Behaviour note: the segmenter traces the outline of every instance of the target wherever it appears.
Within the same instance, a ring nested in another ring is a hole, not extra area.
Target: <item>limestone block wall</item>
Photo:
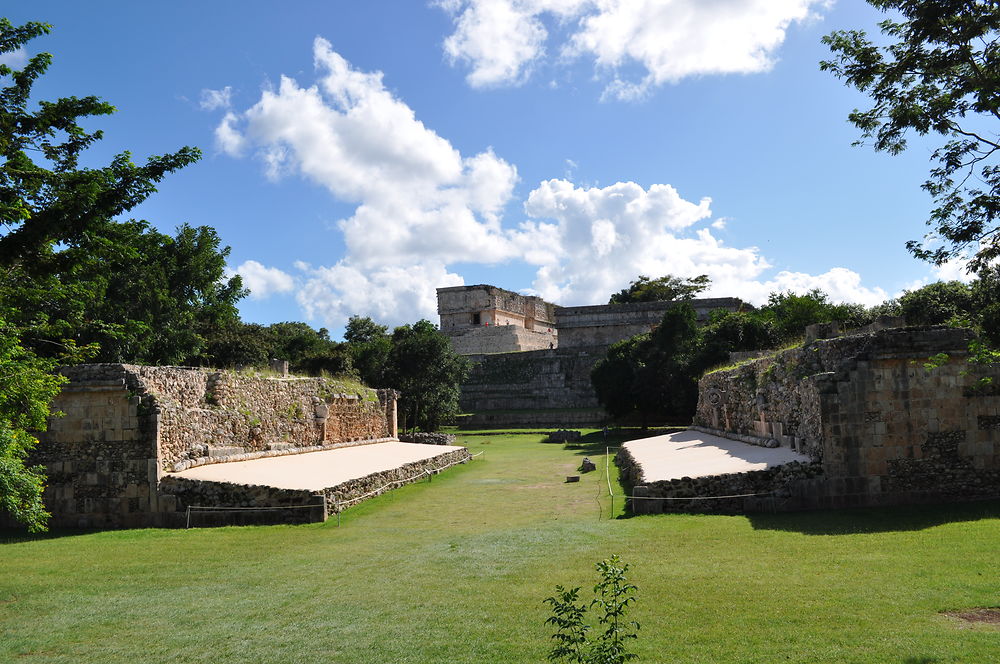
[[[730,433],[768,437],[810,455],[823,468],[823,477],[792,484],[789,505],[806,507],[878,504],[1000,496],[1000,389],[1000,368],[972,365],[966,360],[970,332],[948,328],[899,328],[817,341],[736,368],[707,375],[702,379],[695,424]],[[948,359],[939,366],[924,368],[930,357],[943,352]],[[992,385],[980,384],[980,378],[993,379]]]
[[[465,412],[541,409],[599,408],[590,380],[590,372],[593,366],[604,354],[604,348],[592,349],[558,349],[495,355],[470,356],[475,365],[462,387],[460,406]]]
[[[449,335],[453,350],[459,355],[471,355],[515,352],[547,349],[558,344],[555,332],[529,330],[513,325],[491,325],[453,330]]]
[[[71,366],[61,370],[70,380],[52,406],[65,416],[50,418],[48,431],[43,433],[30,461],[45,465],[49,479],[44,501],[54,515],[53,526],[122,527],[166,524],[178,507],[176,497],[162,486],[163,472],[194,465],[225,460],[233,455],[287,453],[302,449],[328,448],[395,436],[395,392],[370,390],[325,379],[276,379],[197,369],[109,364]]]
[[[571,307],[556,307],[555,312],[561,347],[565,348],[601,345],[605,346],[641,333],[648,332],[661,322],[664,314],[675,302],[646,302],[639,303],[599,305]],[[686,301],[695,309],[699,321],[706,321],[711,312],[720,309],[731,311],[747,310],[753,307],[736,298],[703,298]]]
[[[822,464],[794,462],[763,470],[701,477],[684,477],[667,481],[647,482],[640,467],[627,448],[622,447],[616,456],[616,464],[620,467],[623,483],[631,488],[630,509],[636,514],[649,514],[671,512],[736,513],[758,511],[769,511],[786,506],[793,497],[790,486],[810,481],[823,473]]]
[[[354,479],[324,490],[328,512],[336,513],[362,500],[384,492],[401,485],[421,480],[431,476],[453,465],[471,460],[471,455],[467,449],[463,447],[429,459],[412,462],[391,470],[373,473],[361,478]]]
[[[255,525],[323,522],[327,516],[326,501],[324,494],[305,490],[278,489],[274,487],[217,482],[209,482],[171,476],[161,479],[160,490],[171,497],[174,510],[161,513],[159,525],[167,527],[194,527],[232,525]],[[224,506],[235,509],[222,510],[202,509],[210,506]]]
[[[146,514],[159,510],[157,486],[160,472],[157,456],[157,440],[155,424],[149,413],[140,411],[140,398],[128,389],[121,366],[95,365],[70,371],[72,380],[51,404],[53,412],[64,412],[64,417],[52,417],[30,459],[31,463],[45,466],[48,478],[44,498],[45,506],[53,514],[52,525],[65,527],[90,526],[144,526]]]

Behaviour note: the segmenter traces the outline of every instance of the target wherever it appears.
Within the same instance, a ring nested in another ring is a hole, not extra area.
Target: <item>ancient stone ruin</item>
[[[1000,367],[970,363],[967,355],[972,335],[968,330],[940,327],[882,329],[827,339],[816,338],[798,347],[705,375],[700,382],[700,396],[694,424],[696,429],[753,444],[790,447],[811,459],[761,471],[647,483],[638,464],[625,452],[618,457],[626,479],[635,485],[635,496],[691,500],[637,500],[633,508],[640,512],[677,510],[744,511],[820,508],[976,499],[1000,496]],[[698,496],[753,495],[725,500],[697,500]]]
[[[200,369],[107,364],[66,367],[62,371],[70,380],[52,406],[65,415],[51,418],[30,461],[44,465],[49,479],[44,499],[55,527],[127,527],[184,525],[189,504],[250,508],[283,507],[287,512],[262,510],[257,515],[271,522],[324,520],[328,512],[388,482],[422,472],[420,463],[379,476],[359,478],[346,485],[316,491],[279,489],[268,486],[249,486],[185,479],[172,474],[197,466],[342,448],[396,440],[396,393],[324,378],[268,377]],[[428,468],[469,456],[463,448],[426,464]],[[253,510],[248,510],[239,523],[253,522]]]
[[[449,336],[456,352],[468,356],[474,363],[472,372],[461,388],[461,409],[474,415],[462,424],[466,426],[551,426],[597,424],[605,418],[590,381],[590,371],[613,343],[650,330],[659,324],[672,302],[656,302],[568,307],[557,306],[532,296],[526,296],[489,285],[475,285],[437,289],[441,331]],[[737,298],[705,298],[687,300],[703,323],[714,310],[739,311],[753,308]]]

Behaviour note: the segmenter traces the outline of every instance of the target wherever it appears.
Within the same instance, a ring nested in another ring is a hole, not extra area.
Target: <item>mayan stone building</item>
[[[792,447],[812,461],[742,474],[645,484],[628,458],[619,458],[625,477],[635,484],[635,496],[673,498],[669,501],[638,501],[637,511],[694,510],[743,511],[858,506],[1000,497],[1000,367],[968,362],[970,330],[942,327],[898,327],[810,341],[798,347],[745,363],[735,368],[709,373],[701,379],[695,426],[703,431],[755,444]],[[747,495],[754,497],[703,501],[676,500],[690,495]]]
[[[526,296],[489,285],[475,285],[437,289],[441,331],[449,336],[456,352],[469,357],[475,365],[462,387],[461,404],[462,411],[474,413],[465,426],[553,426],[595,424],[605,419],[590,382],[590,372],[596,362],[604,357],[611,344],[638,334],[648,332],[658,325],[672,302],[656,302],[560,307],[533,296]],[[737,311],[753,308],[737,298],[704,298],[685,301],[695,309],[699,321],[705,322],[714,310]]]
[[[232,486],[183,480],[171,474],[194,466],[349,447],[396,439],[396,393],[320,378],[267,377],[200,369],[109,364],[69,366],[60,371],[70,379],[52,405],[64,415],[52,417],[29,462],[45,466],[48,479],[44,500],[55,527],[134,527],[183,525],[185,507],[190,504],[289,507],[288,514],[278,515],[282,521],[313,521],[325,518],[330,497],[311,491]],[[361,494],[368,489],[362,482],[357,488]]]
[[[458,354],[468,355],[482,353],[496,353],[553,348],[557,341],[554,306],[538,297],[526,296],[488,285],[442,288],[437,290],[440,329],[451,338],[453,347]]]

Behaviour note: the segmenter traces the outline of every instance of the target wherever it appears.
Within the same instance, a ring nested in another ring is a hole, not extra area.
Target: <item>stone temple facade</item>
[[[546,349],[554,347],[559,340],[555,328],[555,306],[537,297],[525,296],[492,286],[480,285],[442,288],[437,291],[441,331],[449,335],[456,353],[467,355],[485,353]]]
[[[673,302],[657,302],[561,307],[532,296],[526,296],[489,285],[475,285],[437,289],[441,331],[449,336],[456,352],[469,357],[475,365],[462,387],[461,409],[474,415],[462,424],[469,426],[552,426],[598,424],[604,417],[590,382],[590,370],[613,343],[654,329]],[[736,311],[752,309],[750,305],[736,298],[701,298],[687,301],[695,310],[700,321],[704,322],[715,310]]]
[[[535,296],[527,296],[489,285],[472,285],[437,289],[440,330],[448,335],[456,352],[465,355],[476,355],[562,348],[606,347],[616,342],[654,329],[673,302],[656,302],[560,307]],[[701,298],[686,301],[695,309],[699,321],[705,322],[712,312],[720,309],[732,312],[750,310],[752,306],[736,298]]]

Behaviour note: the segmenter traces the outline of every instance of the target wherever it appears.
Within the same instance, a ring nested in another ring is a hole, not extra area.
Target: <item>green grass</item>
[[[404,487],[345,512],[341,528],[334,521],[306,526],[65,533],[43,538],[12,538],[0,545],[0,662],[332,663],[543,662],[550,643],[543,600],[557,584],[589,586],[595,582],[594,562],[617,552],[629,563],[640,593],[632,615],[643,624],[636,647],[642,661],[681,663],[861,662],[928,663],[996,661],[1000,632],[988,627],[961,629],[939,611],[1000,604],[1000,502],[956,506],[744,516],[669,515],[620,518],[621,497],[610,510],[600,433],[590,433],[581,450],[540,443],[541,435],[469,436],[470,451],[486,455],[424,483]],[[575,484],[562,483],[586,453],[599,467]]]

